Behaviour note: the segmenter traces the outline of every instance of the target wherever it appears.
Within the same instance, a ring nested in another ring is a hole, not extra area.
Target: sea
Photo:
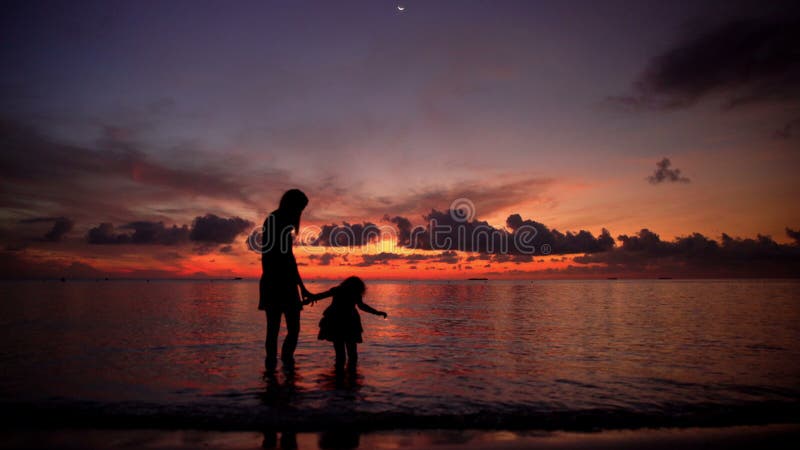
[[[249,280],[143,281],[12,281],[0,283],[0,408],[5,426],[318,431],[338,427],[366,430],[417,429],[605,430],[651,427],[696,427],[800,422],[800,280],[621,280],[473,281],[367,281],[366,303],[389,314],[387,319],[361,312],[365,341],[359,345],[360,360],[356,373],[336,374],[332,344],[317,340],[318,323],[329,299],[303,309],[296,364],[269,372],[264,369],[265,316],[258,308],[258,282]],[[311,292],[323,291],[335,283],[308,282]]]

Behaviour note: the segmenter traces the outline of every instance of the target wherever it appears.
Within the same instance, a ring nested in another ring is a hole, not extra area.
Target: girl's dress
[[[360,295],[352,295],[337,289],[333,294],[331,303],[323,313],[323,316],[319,323],[320,328],[318,336],[319,340],[337,341],[362,343],[362,334],[363,330],[360,315],[356,308],[359,304],[363,303]]]

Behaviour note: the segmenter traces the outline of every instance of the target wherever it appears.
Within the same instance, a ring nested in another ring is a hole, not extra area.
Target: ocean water
[[[800,280],[600,280],[596,281],[545,281],[369,282],[365,302],[390,314],[387,320],[361,312],[365,331],[356,375],[335,376],[331,343],[316,340],[317,324],[328,299],[303,310],[296,368],[266,375],[263,368],[265,319],[257,307],[257,283],[249,281],[138,281],[0,282],[0,401],[8,421],[58,425],[185,428],[319,430],[341,425],[366,429],[425,428],[602,429],[654,426],[727,425],[798,421],[800,413]],[[309,283],[311,291],[321,291],[331,283]]]

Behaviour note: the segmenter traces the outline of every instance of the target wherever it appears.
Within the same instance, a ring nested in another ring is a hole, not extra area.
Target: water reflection
[[[391,313],[388,320],[364,315],[365,331],[356,375],[336,376],[331,343],[316,340],[322,308],[308,307],[303,313],[295,369],[263,374],[265,316],[256,310],[257,284],[184,282],[32,283],[0,284],[0,324],[5,336],[0,345],[3,373],[0,379],[0,398],[11,401],[45,401],[55,397],[71,400],[159,405],[193,404],[202,409],[214,402],[252,416],[278,410],[303,420],[300,413],[334,414],[466,414],[476,411],[498,412],[565,409],[618,408],[634,411],[677,411],[699,405],[798,400],[800,373],[800,310],[797,306],[800,283],[793,281],[730,280],[726,281],[627,281],[504,283],[370,283],[365,301]]]
[[[318,378],[318,385],[321,389],[331,391],[337,391],[339,394],[354,394],[351,398],[355,398],[355,394],[363,387],[364,381],[364,377],[357,369],[349,370],[340,370],[334,369],[328,373],[322,373]],[[347,395],[343,397],[348,399]]]
[[[359,447],[360,443],[360,433],[353,429],[345,428],[323,431],[319,436],[318,445],[320,449],[354,449]]]
[[[273,449],[277,448],[286,449],[298,449],[297,437],[297,433],[292,431],[285,431],[280,433],[280,440],[278,439],[279,433],[276,431],[264,431],[263,434],[262,449]],[[280,443],[280,447],[278,447],[278,443]]]
[[[301,390],[297,387],[298,377],[298,372],[294,364],[289,366],[284,366],[278,374],[275,370],[264,370],[262,377],[264,384],[264,390],[261,396],[261,400],[264,405],[274,408],[286,407],[289,406]]]

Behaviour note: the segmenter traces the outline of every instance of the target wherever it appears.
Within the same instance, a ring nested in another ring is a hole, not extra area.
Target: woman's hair
[[[300,189],[290,189],[283,194],[280,201],[278,210],[285,214],[289,217],[291,223],[294,227],[295,233],[299,233],[301,213],[308,203],[308,198]]]
[[[348,293],[363,296],[366,290],[365,284],[360,278],[355,276],[351,276],[344,280],[338,287],[340,289]]]

